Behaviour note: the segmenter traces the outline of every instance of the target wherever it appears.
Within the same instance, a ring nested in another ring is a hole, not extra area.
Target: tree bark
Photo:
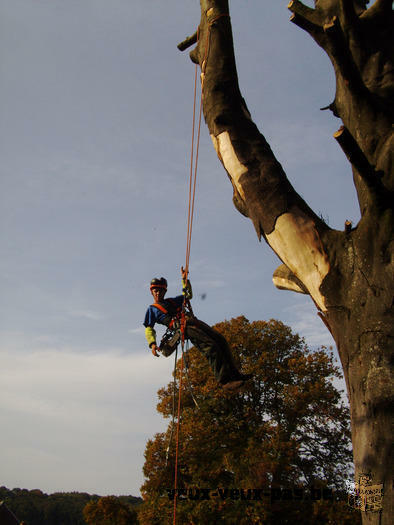
[[[318,0],[314,9],[294,0],[288,6],[292,13],[291,21],[306,30],[331,59],[336,74],[336,97],[330,108],[344,123],[335,137],[351,164],[361,212],[360,222],[353,228],[348,223],[343,231],[333,230],[321,220],[293,188],[267,142],[254,123],[239,90],[234,54],[228,0],[200,0],[201,14],[197,45],[190,55],[193,61],[200,64],[204,115],[216,152],[226,171],[234,190],[234,203],[239,211],[251,219],[259,238],[263,237],[283,263],[274,274],[274,283],[280,288],[310,294],[320,316],[335,339],[345,376],[351,411],[353,450],[356,482],[360,482],[362,496],[368,491],[364,487],[372,484],[378,494],[383,485],[383,496],[362,506],[363,524],[391,524],[392,486],[391,439],[392,407],[392,351],[394,338],[393,293],[393,195],[394,191],[392,122],[394,113],[393,16],[391,1],[377,0],[367,9],[363,0]],[[183,49],[193,42],[194,35],[183,43]]]

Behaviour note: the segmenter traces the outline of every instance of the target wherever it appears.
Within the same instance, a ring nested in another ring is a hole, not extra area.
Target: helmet
[[[159,278],[153,278],[150,283],[150,290],[152,290],[154,288],[162,288],[166,290],[167,290],[167,280],[163,277]]]

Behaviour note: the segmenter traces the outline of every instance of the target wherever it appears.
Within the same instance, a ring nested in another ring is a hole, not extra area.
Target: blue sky
[[[170,294],[180,293],[180,267],[185,260],[188,177],[190,149],[194,68],[186,53],[177,51],[176,44],[195,31],[200,16],[198,0],[11,0],[0,0],[0,182],[1,186],[0,221],[0,362],[0,484],[10,487],[39,488],[47,492],[75,490],[103,494],[138,494],[142,480],[143,453],[147,439],[167,425],[156,412],[157,390],[171,380],[172,360],[153,358],[147,348],[141,323],[150,300],[148,284],[153,276],[167,276]],[[333,101],[335,84],[329,60],[306,33],[289,22],[288,0],[234,0],[230,4],[241,89],[253,118],[266,137],[297,190],[332,227],[342,229],[346,218],[357,222],[359,215],[350,168],[332,136],[341,123],[328,112],[318,110]],[[210,324],[241,315],[251,320],[277,318],[292,326],[312,345],[333,343],[308,297],[274,289],[271,275],[280,262],[264,242],[259,243],[251,223],[233,208],[231,184],[215,155],[205,124],[202,131],[190,273],[195,295],[194,312]]]

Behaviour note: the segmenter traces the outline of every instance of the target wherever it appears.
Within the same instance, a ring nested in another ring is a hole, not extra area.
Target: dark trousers
[[[195,318],[187,320],[185,337],[190,340],[192,344],[200,350],[207,359],[217,381],[222,384],[239,379],[240,374],[234,362],[227,340],[218,332],[205,323]]]

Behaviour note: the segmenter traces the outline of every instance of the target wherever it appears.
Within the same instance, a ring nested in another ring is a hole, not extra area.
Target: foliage
[[[37,489],[33,490],[29,490],[17,488],[11,490],[4,487],[0,487],[0,501],[4,500],[8,508],[16,515],[19,520],[23,520],[28,525],[86,525],[83,515],[83,508],[91,501],[97,501],[100,496],[77,492],[65,493],[54,493],[49,495]],[[123,505],[133,506],[140,504],[140,499],[132,496],[121,496],[117,498]],[[132,523],[138,523],[134,521]]]
[[[249,322],[244,316],[218,324],[215,328],[227,338],[235,358],[244,371],[255,375],[238,394],[226,393],[215,381],[204,359],[194,347],[187,352],[188,373],[183,382],[181,431],[179,443],[179,460],[178,487],[190,490],[184,499],[178,499],[177,510],[180,523],[272,523],[276,521],[283,523],[358,523],[358,514],[352,512],[343,501],[305,501],[307,494],[324,494],[335,500],[344,488],[344,481],[348,479],[351,459],[348,410],[332,381],[341,377],[332,354],[324,348],[314,351],[307,348],[303,340],[288,327],[277,320]],[[166,453],[171,433],[171,421],[166,433],[157,434],[147,443],[144,470],[146,480],[142,488],[144,503],[138,512],[141,524],[171,524],[172,504],[166,491],[174,486],[175,440],[173,432],[167,464]],[[173,382],[159,391],[158,411],[169,419],[173,410]],[[263,489],[267,496],[254,500],[252,489]],[[210,499],[203,498],[202,488],[210,488]],[[191,393],[198,402],[199,408],[195,407]],[[230,492],[232,488],[241,492]]]
[[[136,511],[126,504],[124,503],[114,496],[108,496],[106,497],[102,497],[98,500],[89,502],[84,509],[83,513],[85,520],[88,525],[133,525],[137,523],[137,515]]]

